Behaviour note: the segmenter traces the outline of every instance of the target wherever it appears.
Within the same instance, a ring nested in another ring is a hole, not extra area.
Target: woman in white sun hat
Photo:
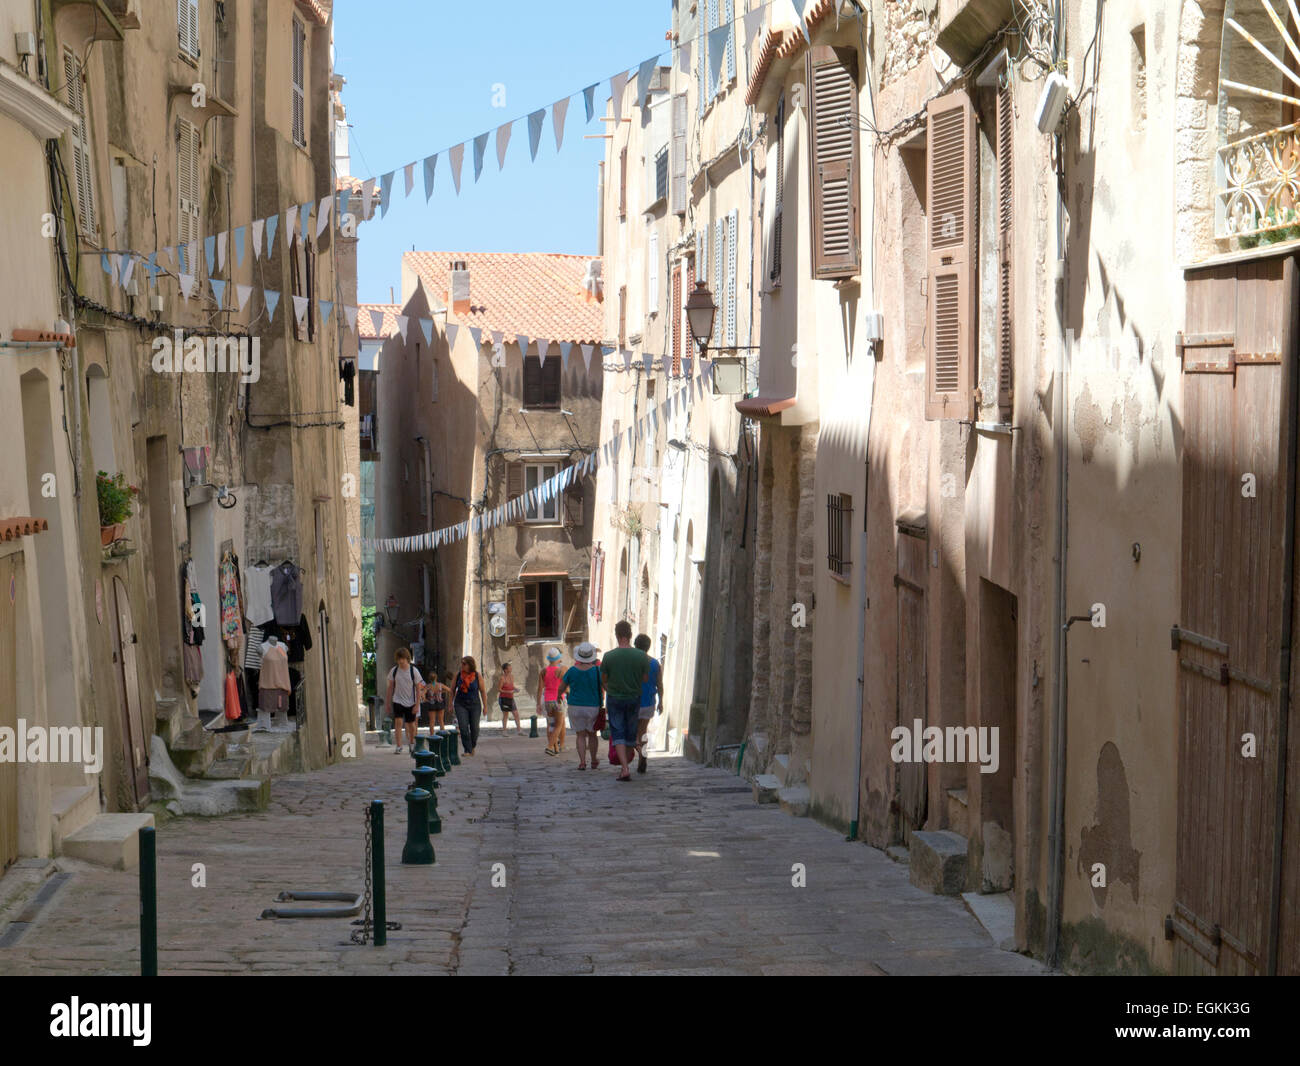
[[[568,695],[568,717],[577,735],[578,769],[586,770],[590,755],[592,768],[598,765],[595,725],[602,704],[603,687],[597,663],[597,651],[592,643],[584,642],[574,650],[575,664],[564,674],[559,691],[561,697]]]
[[[559,665],[562,655],[558,649],[552,648],[546,652],[547,665],[540,675],[537,702],[547,717],[547,755],[557,755],[563,742],[564,712],[559,693],[562,675]]]

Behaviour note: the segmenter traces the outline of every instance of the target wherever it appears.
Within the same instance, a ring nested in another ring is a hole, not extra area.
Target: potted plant
[[[139,494],[138,488],[127,484],[121,471],[111,476],[102,470],[97,472],[97,494],[101,533],[101,544],[106,547],[122,537],[125,529],[125,522],[132,514],[132,499]]]

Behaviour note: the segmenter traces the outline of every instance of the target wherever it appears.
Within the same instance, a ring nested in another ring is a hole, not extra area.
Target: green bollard
[[[421,752],[429,751],[429,738],[422,735],[416,735],[416,745],[412,752],[412,755]]]
[[[408,806],[407,838],[403,850],[401,862],[405,865],[429,865],[435,862],[434,850],[429,835],[429,822],[428,805],[431,793],[421,788],[413,788],[404,795]]]
[[[445,733],[441,728],[432,734],[431,742],[432,750],[436,757],[435,769],[439,771],[439,776],[445,776],[449,768],[445,756]]]
[[[450,735],[449,740],[449,750],[451,765],[456,766],[460,765],[460,760],[458,748],[459,736],[459,732],[457,727],[452,727],[449,731]]]
[[[419,768],[427,767],[434,771],[434,778],[430,780],[434,788],[440,787],[437,780],[436,761],[435,753],[426,751],[427,752],[417,752],[415,756],[416,765]]]
[[[529,738],[534,739],[539,737],[537,725],[537,716],[533,714],[530,718],[530,729]]]
[[[387,928],[386,913],[383,806],[383,801],[373,800],[370,806],[372,905],[372,941],[375,946],[385,946]]]
[[[140,954],[141,976],[157,976],[157,897],[156,836],[154,826],[144,826],[138,830],[139,862],[140,920]]]
[[[438,834],[441,830],[441,821],[437,807],[437,793],[429,786],[433,781],[431,767],[417,767],[413,770],[414,788],[430,792],[428,825],[430,834]]]
[[[444,774],[451,773],[452,765],[450,753],[452,748],[453,740],[452,734],[444,729],[439,733],[439,756]]]

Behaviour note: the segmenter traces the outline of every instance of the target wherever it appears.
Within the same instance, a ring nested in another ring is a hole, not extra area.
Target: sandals
[[[559,753],[554,749],[549,747],[545,749],[545,753],[550,756],[555,756]]]
[[[644,752],[638,752],[637,773],[643,774],[646,772],[647,762],[647,758]]]
[[[630,773],[625,775],[621,775],[616,778],[616,781],[621,782],[630,782],[632,779]]]
[[[582,770],[587,770],[587,764],[583,763],[579,763],[577,769]]]

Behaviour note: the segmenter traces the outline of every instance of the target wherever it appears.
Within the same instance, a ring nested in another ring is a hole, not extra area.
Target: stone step
[[[909,877],[912,884],[936,894],[956,896],[966,888],[968,843],[965,837],[948,830],[934,831],[916,831],[911,834],[909,864]]]
[[[198,724],[198,720],[188,715],[186,706],[176,698],[158,698],[155,702],[155,733],[163,737],[165,743],[171,746],[177,741],[189,726]]]
[[[794,783],[790,775],[790,757],[788,753],[775,755],[769,767],[769,771],[780,780],[783,786]]]
[[[258,777],[235,779],[195,779],[184,776],[174,764],[168,750],[159,737],[151,738],[149,777],[155,804],[173,815],[189,814],[203,816],[216,816],[238,812],[263,811],[269,805],[270,783],[268,778]]]
[[[98,815],[89,823],[63,840],[63,855],[118,870],[136,869],[139,864],[138,832],[140,828],[156,824],[152,813],[112,813]]]
[[[53,847],[56,854],[61,853],[62,841],[90,823],[100,812],[98,777],[88,775],[86,785],[52,788],[51,805],[53,817]]]
[[[969,836],[967,789],[963,787],[946,790],[947,825],[949,829],[964,836]]]
[[[989,934],[1001,950],[1015,951],[1015,906],[1013,894],[1008,892],[986,894],[970,892],[962,894],[962,898],[967,907]]]
[[[248,742],[253,755],[248,777],[268,777],[279,774],[297,772],[301,769],[301,758],[298,734],[294,733],[252,733]]]
[[[772,774],[759,774],[754,777],[752,782],[753,786],[755,801],[760,804],[769,803],[779,803],[779,794],[782,787],[780,780]]]
[[[216,734],[204,729],[198,722],[189,725],[173,744],[167,745],[173,764],[186,776],[201,777],[214,762],[226,756],[226,743],[223,734]]]
[[[240,755],[228,755],[223,758],[214,760],[203,774],[203,780],[236,780],[246,777],[253,762],[251,752]]]
[[[781,808],[788,814],[798,817],[805,817],[809,814],[810,792],[806,786],[799,785],[781,788],[778,795]]]

